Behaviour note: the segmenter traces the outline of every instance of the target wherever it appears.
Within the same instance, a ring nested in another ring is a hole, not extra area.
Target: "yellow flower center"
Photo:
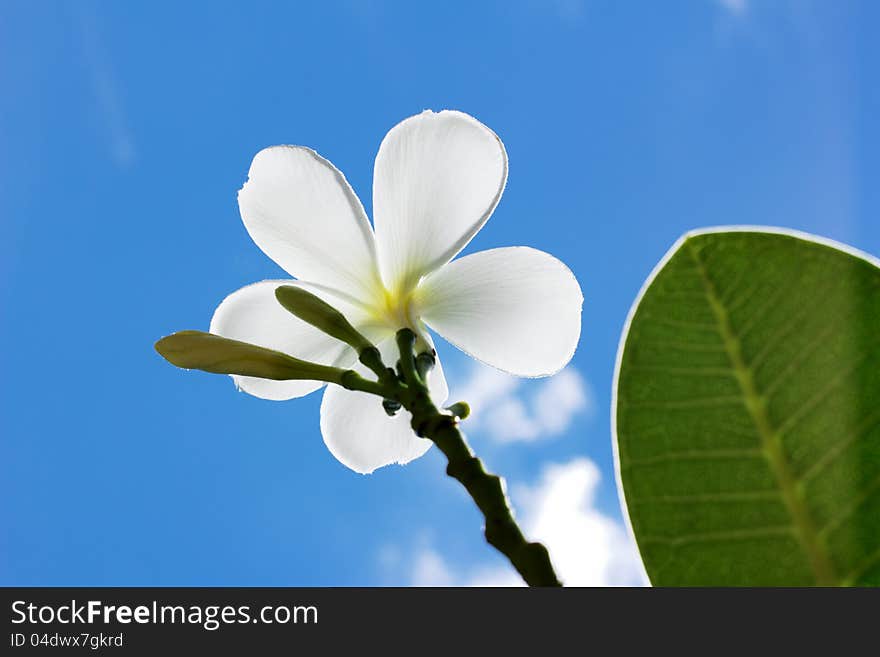
[[[383,288],[381,295],[381,300],[376,310],[376,319],[395,331],[407,327],[419,333],[418,320],[418,312],[414,298],[414,290],[409,290],[402,293],[395,293]]]
[[[398,286],[395,291],[388,290],[384,285],[379,285],[374,296],[374,301],[368,309],[369,315],[367,325],[363,327],[375,339],[382,339],[382,336],[392,335],[402,328],[411,328],[417,336],[416,351],[426,351],[431,349],[425,334],[425,328],[420,319],[420,310],[418,304],[417,285]]]

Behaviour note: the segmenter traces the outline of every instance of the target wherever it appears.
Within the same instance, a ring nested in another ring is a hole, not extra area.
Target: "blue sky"
[[[633,583],[639,572],[622,524],[614,479],[608,414],[615,351],[627,311],[644,278],[678,236],[692,227],[741,223],[779,225],[815,232],[880,255],[878,171],[878,3],[732,0],[395,3],[391,2],[245,3],[87,2],[3,2],[0,11],[0,298],[0,583],[29,585],[344,585],[505,583],[511,579],[504,561],[484,544],[473,503],[443,473],[443,457],[435,450],[413,463],[361,477],[338,463],[323,446],[318,426],[319,395],[277,404],[237,393],[228,378],[175,370],[152,351],[156,338],[182,328],[205,328],[223,296],[249,282],[283,275],[247,237],[234,198],[258,149],[281,142],[310,145],[341,168],[370,211],[372,161],[387,129],[424,108],[456,108],[474,115],[499,134],[511,157],[507,191],[493,217],[465,251],[524,244],[551,252],[571,266],[586,293],[581,346],[561,379],[518,382],[475,368],[449,345],[439,344],[452,390],[483,401],[467,432],[489,467],[506,476],[524,526],[549,543],[564,578],[573,583]],[[547,420],[546,399],[556,399],[557,413]]]

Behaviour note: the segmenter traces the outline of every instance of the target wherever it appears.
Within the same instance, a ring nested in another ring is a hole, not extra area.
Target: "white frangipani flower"
[[[413,329],[423,342],[432,345],[427,326],[471,356],[508,373],[528,377],[549,376],[564,367],[574,353],[580,334],[582,294],[574,275],[562,262],[543,252],[526,247],[497,248],[452,260],[481,228],[498,204],[507,179],[507,158],[503,144],[493,132],[472,117],[457,111],[425,112],[398,123],[384,138],[375,161],[373,191],[374,231],[361,204],[341,172],[314,151],[300,146],[273,146],[256,154],[238,198],[242,219],[254,242],[297,281],[273,280],[251,284],[229,295],[214,312],[210,332],[280,351],[308,361],[366,372],[353,349],[288,313],[276,300],[275,289],[281,285],[301,285],[340,310],[354,326],[377,344],[387,364],[398,359],[393,335],[404,326]],[[424,454],[433,443],[416,436],[410,427],[410,414],[404,410],[389,418],[376,396],[329,384],[321,406],[321,430],[328,449],[345,465],[362,474],[395,462],[403,464]],[[281,400],[303,396],[325,385],[318,381],[276,381],[233,375],[239,389],[264,399]],[[439,406],[447,399],[447,385],[438,361],[429,378],[432,397]]]

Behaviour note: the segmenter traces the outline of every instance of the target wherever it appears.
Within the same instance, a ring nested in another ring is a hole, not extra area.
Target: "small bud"
[[[397,341],[399,346],[408,346],[411,350],[416,341],[416,335],[413,330],[407,327],[405,327],[397,331],[396,335]]]
[[[433,368],[435,364],[435,356],[430,352],[421,352],[416,357],[416,369],[422,381],[427,381],[427,375]]]
[[[446,408],[450,413],[459,419],[462,420],[466,419],[470,414],[470,408],[467,402],[460,401],[453,404]]]
[[[376,346],[370,346],[359,352],[359,361],[377,374],[385,369],[380,352]]]
[[[391,399],[384,399],[382,403],[385,411],[387,415],[393,417],[399,411],[401,407],[401,403],[395,400]]]

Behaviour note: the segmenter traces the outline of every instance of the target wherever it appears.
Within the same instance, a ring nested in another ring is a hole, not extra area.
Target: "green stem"
[[[396,333],[396,339],[400,355],[400,367],[403,380],[407,385],[413,388],[420,388],[427,390],[424,381],[417,371],[415,361],[414,349],[416,338],[415,333],[409,329],[402,329]]]
[[[364,392],[376,395],[383,398],[390,396],[391,390],[388,386],[379,382],[374,382],[364,378],[360,374],[353,370],[348,370],[343,372],[338,381],[339,385],[349,390]]]
[[[398,332],[398,344],[401,350],[401,367],[407,386],[399,392],[398,400],[412,415],[412,427],[417,434],[432,440],[448,459],[447,474],[463,485],[486,519],[484,533],[488,543],[505,555],[529,586],[561,586],[552,566],[547,548],[540,543],[527,541],[513,517],[505,491],[505,484],[501,478],[486,471],[480,459],[473,454],[458,426],[458,420],[454,415],[440,411],[432,401],[427,387],[416,369],[412,351],[414,341],[408,329]]]

